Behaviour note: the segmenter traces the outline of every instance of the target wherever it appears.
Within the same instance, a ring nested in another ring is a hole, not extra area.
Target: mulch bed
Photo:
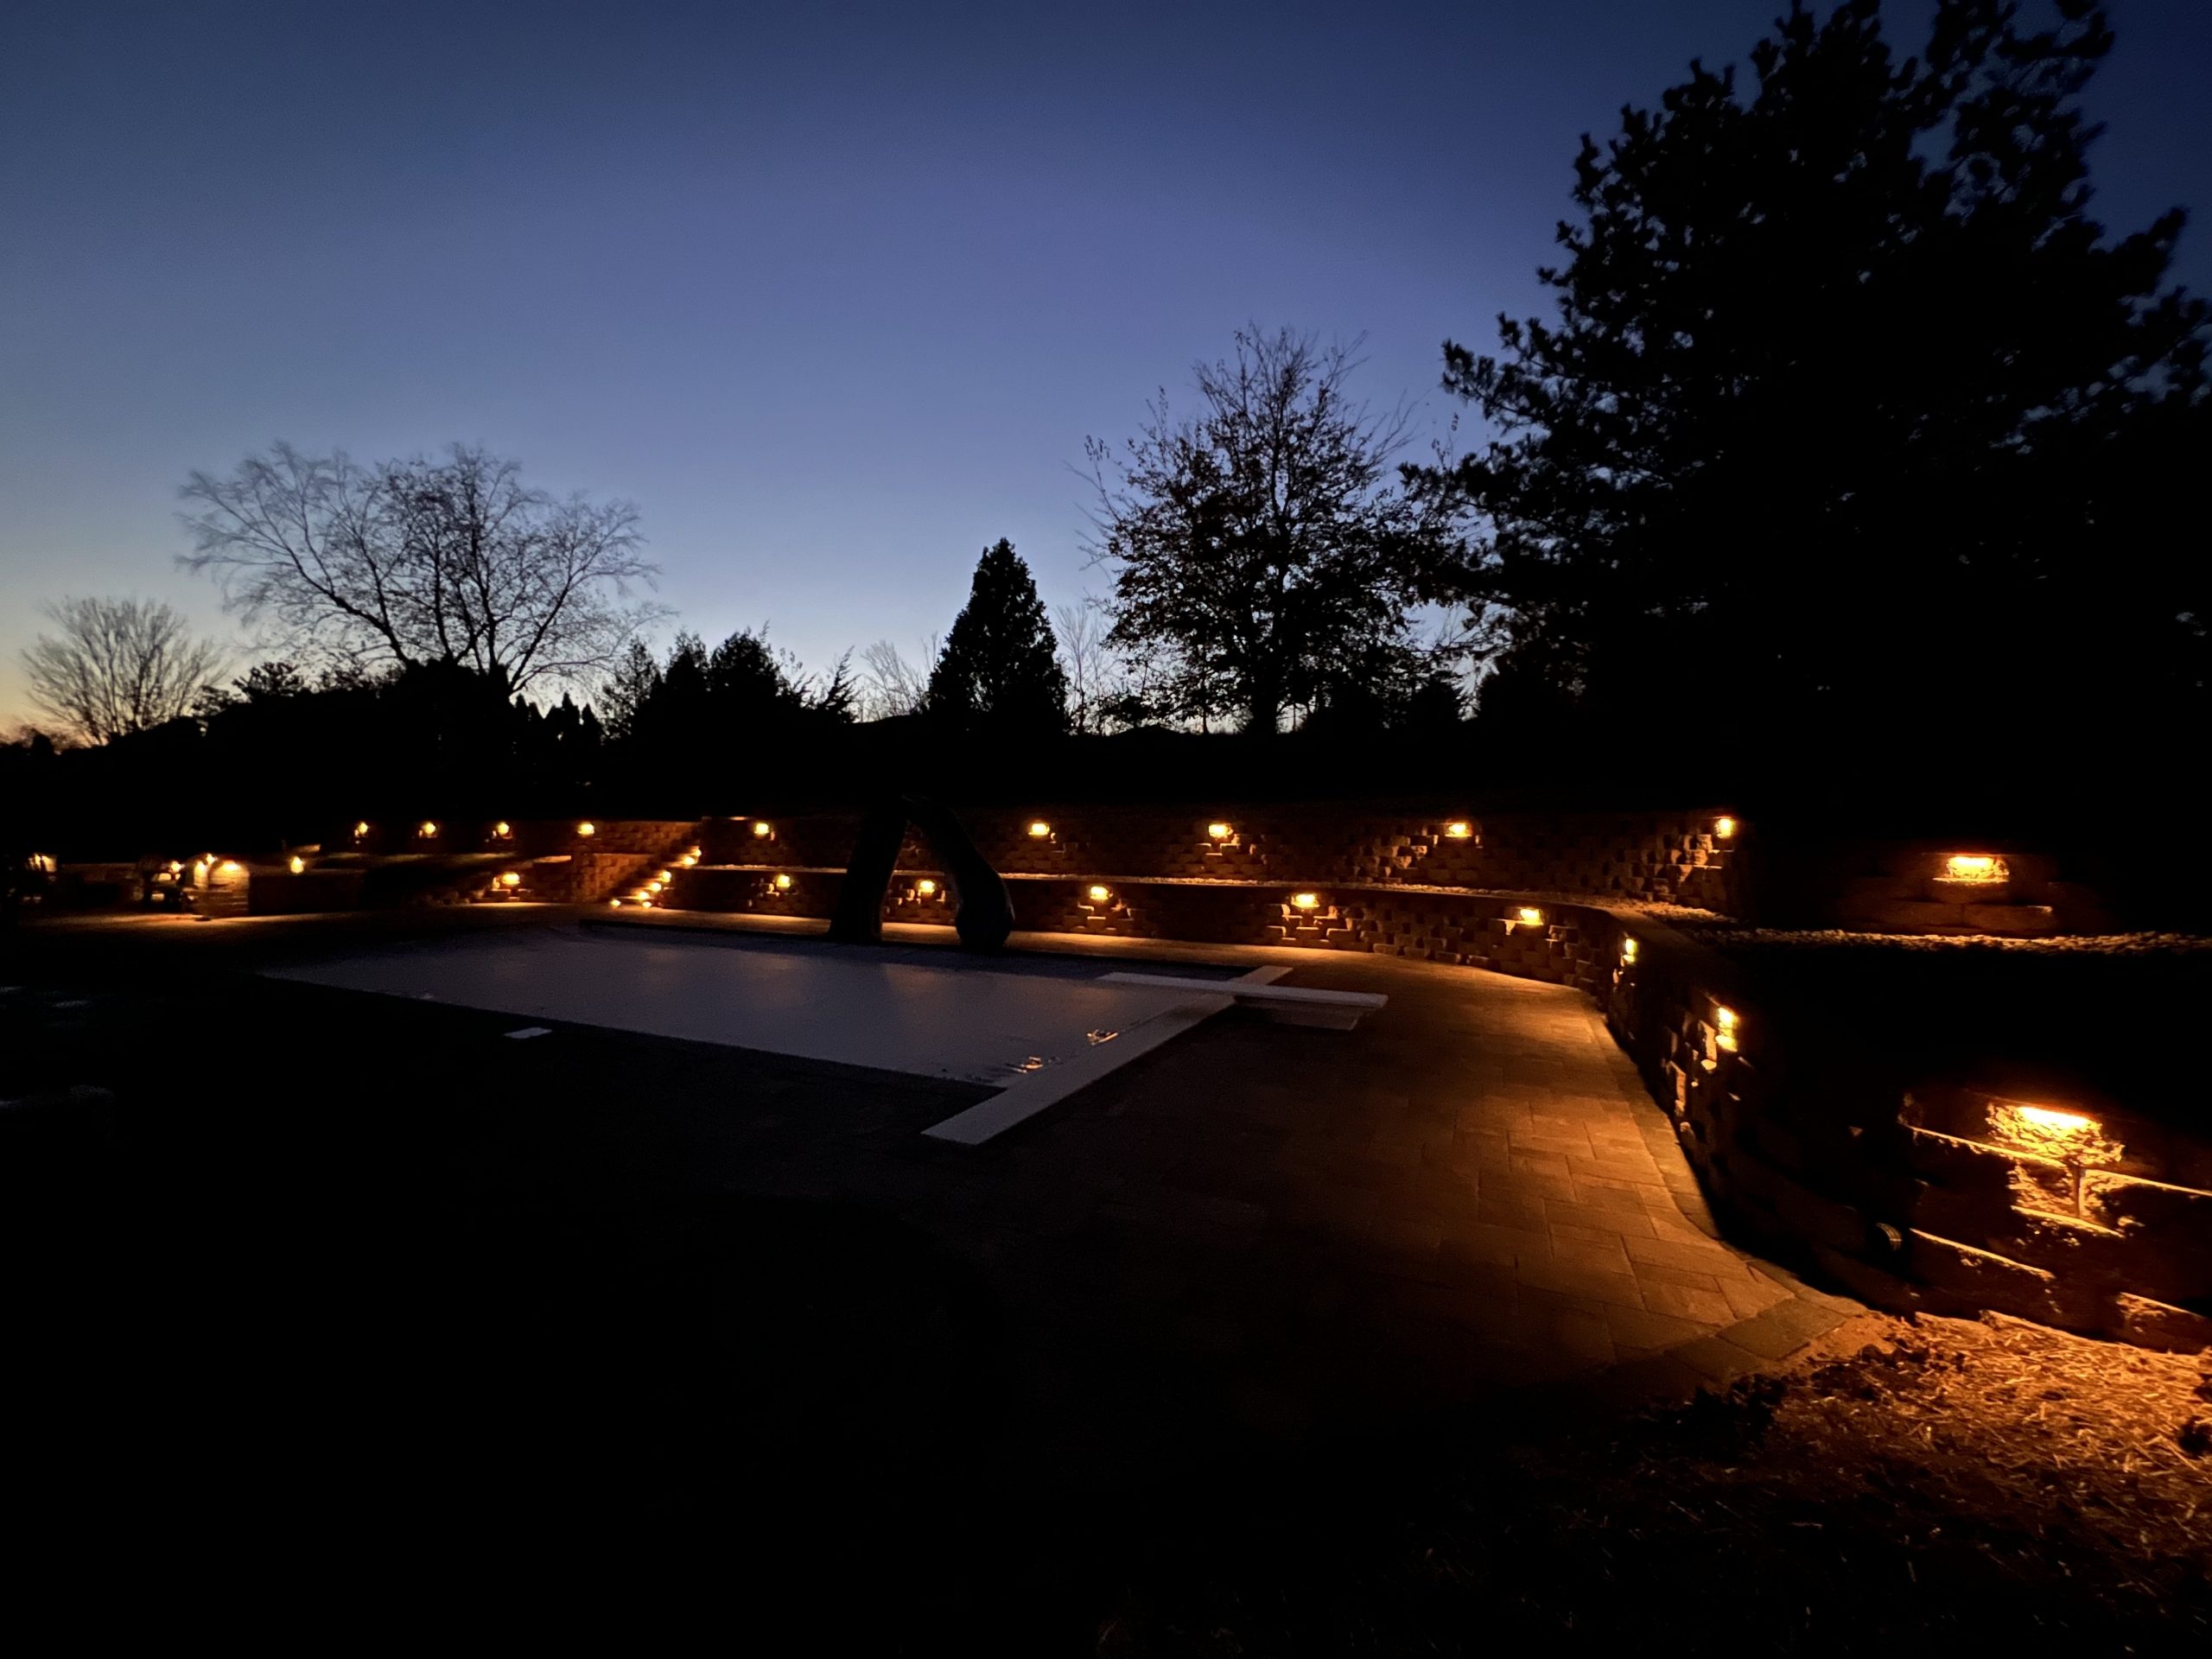
[[[1516,1638],[1569,1646],[1634,1642],[1639,1650],[1921,1651],[1936,1643],[2078,1643],[2096,1652],[2207,1651],[2212,1631],[2212,1372],[2201,1362],[2068,1336],[2012,1320],[1893,1320],[1876,1315],[1842,1328],[1855,1351],[1810,1355],[1789,1370],[1600,1427],[1564,1413],[1549,1431],[1503,1452],[1470,1449],[1437,1460],[1440,1472],[1414,1497],[1371,1486],[1296,1508],[1332,1519],[1313,1531],[1263,1528],[1200,1550],[1204,1568],[1166,1551],[1139,1569],[1099,1632],[1106,1653],[1489,1652]]]

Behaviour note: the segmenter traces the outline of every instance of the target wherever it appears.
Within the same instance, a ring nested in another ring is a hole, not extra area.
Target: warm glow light
[[[1472,837],[1472,824],[1467,821],[1452,821],[1446,825],[1444,833],[1448,839],[1467,839]]]
[[[1621,950],[1622,961],[1631,963],[1637,960],[1639,949],[1639,941],[1633,937],[1624,938]]]
[[[2009,872],[2002,859],[1990,855],[1955,854],[1947,856],[1945,862],[1945,878],[1955,881],[1969,882],[1998,882],[2007,879]]]
[[[1722,1049],[1732,1052],[1737,1048],[1738,1018],[1735,1011],[1724,1006],[1715,1006],[1716,1043]]]
[[[1543,915],[1541,911],[1536,907],[1522,906],[1516,911],[1516,918],[1521,924],[1528,925],[1538,925],[1543,922]]]
[[[1109,888],[1102,885],[1092,885],[1088,889],[1088,897],[1094,904],[1104,904],[1110,899],[1110,893]]]
[[[425,838],[435,837],[438,832],[438,825],[433,821],[425,821],[418,826],[417,836]]]
[[[623,901],[618,898],[612,898],[607,901],[609,907],[620,908]]]
[[[303,857],[295,855],[289,861],[289,870],[295,875],[303,874],[307,867]]]
[[[1052,834],[1052,826],[1046,822],[1039,820],[1031,822],[1027,827],[1027,835],[1033,838],[1046,838]]]
[[[353,826],[353,835],[356,839],[365,837],[369,834],[371,826],[365,821],[359,821]]]
[[[938,885],[933,879],[925,878],[918,880],[916,885],[916,891],[921,897],[929,897],[934,895],[938,890]]]
[[[663,878],[656,876],[647,885],[650,891],[657,893],[663,889],[666,883]]]
[[[493,832],[495,838],[504,839],[512,837],[512,831],[511,824],[505,821],[499,821],[493,827]]]
[[[591,837],[596,835],[596,827],[594,823],[588,821],[579,823],[576,826],[576,834],[582,837]]]
[[[2024,1106],[2019,1109],[2019,1116],[2030,1124],[2060,1135],[2075,1135],[2085,1133],[2094,1128],[2094,1120],[2083,1115],[2041,1107]]]
[[[1206,832],[1209,837],[1217,841],[1225,840],[1230,837],[1233,832],[1233,827],[1227,823],[1216,821],[1208,824]]]
[[[688,849],[685,855],[688,860],[695,862],[702,855],[701,847],[694,845]]]
[[[766,837],[772,833],[772,826],[767,821],[755,820],[753,828],[753,833],[755,837]]]
[[[787,874],[779,874],[774,879],[774,886],[780,891],[789,891],[793,885],[792,877]]]
[[[1737,822],[1732,816],[1722,816],[1714,820],[1713,833],[1718,838],[1732,838],[1737,831]]]
[[[1296,909],[1310,912],[1318,908],[1320,901],[1317,894],[1311,892],[1300,892],[1293,894],[1290,902]]]
[[[518,887],[521,885],[523,876],[518,872],[508,872],[502,874],[500,878],[501,885],[511,889]]]
[[[174,874],[181,874],[184,866],[178,861],[172,861],[165,867],[168,872]]]
[[[226,878],[233,878],[244,872],[244,866],[236,860],[223,860],[216,867],[216,873]]]

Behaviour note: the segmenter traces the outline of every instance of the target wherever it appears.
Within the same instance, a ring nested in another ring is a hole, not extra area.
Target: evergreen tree
[[[1009,541],[1003,539],[984,551],[976,570],[968,602],[955,620],[931,677],[926,705],[931,715],[963,727],[1007,734],[1058,734],[1067,730],[1067,683],[1054,649],[1054,633],[1029,571]]]
[[[1646,718],[1654,690],[1694,677],[1723,699],[1730,732],[1940,733],[1979,710],[1974,742],[2071,711],[2196,696],[2205,684],[2206,562],[2174,546],[2190,456],[2207,453],[2206,307],[2162,283],[2183,222],[2178,210],[2114,241],[2088,216],[2088,124],[2075,103],[2113,37],[2087,0],[2048,0],[2051,27],[2031,33],[2003,0],[1940,0],[1925,54],[1899,61],[1883,39],[1876,0],[1847,0],[1823,23],[1799,3],[1751,53],[1754,86],[1700,66],[1603,147],[1584,138],[1561,264],[1539,275],[1558,294],[1555,320],[1501,321],[1499,357],[1447,345],[1446,382],[1503,434],[1485,450],[1417,476],[1484,527],[1463,591],[1505,618],[1504,664],[1482,712],[1543,702],[1530,682],[1625,727]]]

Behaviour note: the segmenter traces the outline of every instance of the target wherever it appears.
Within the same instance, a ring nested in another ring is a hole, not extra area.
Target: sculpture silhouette
[[[953,887],[954,926],[963,948],[990,951],[1002,947],[1014,925],[1014,910],[1005,881],[978,850],[956,817],[938,802],[906,795],[880,803],[864,816],[829,931],[830,938],[855,944],[880,941],[882,908],[907,824],[917,826]]]

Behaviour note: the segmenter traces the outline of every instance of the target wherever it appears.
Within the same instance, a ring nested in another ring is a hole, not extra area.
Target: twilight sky
[[[1547,0],[1546,3],[899,6],[404,3],[185,4],[0,3],[0,731],[28,715],[16,654],[62,593],[156,594],[232,636],[208,583],[176,570],[175,489],[192,467],[223,470],[276,437],[373,459],[470,440],[521,458],[533,482],[638,501],[669,602],[709,640],[761,620],[812,664],[882,636],[906,649],[949,624],[985,543],[1012,537],[1052,603],[1104,587],[1084,560],[1083,439],[1127,435],[1159,386],[1173,392],[1248,320],[1369,337],[1361,389],[1382,404],[1410,393],[1439,429],[1457,408],[1435,389],[1444,337],[1488,344],[1495,312],[1532,308],[1580,131],[1611,132],[1623,102],[1652,103],[1693,57],[1738,62],[1785,0]],[[2119,46],[2094,90],[2101,217],[2130,229],[2176,202],[2212,210],[2212,6],[2202,0],[2118,0]],[[2207,226],[2186,235],[2178,274],[2199,293],[2212,287]],[[1892,40],[1916,48],[1926,1],[1893,5]]]

